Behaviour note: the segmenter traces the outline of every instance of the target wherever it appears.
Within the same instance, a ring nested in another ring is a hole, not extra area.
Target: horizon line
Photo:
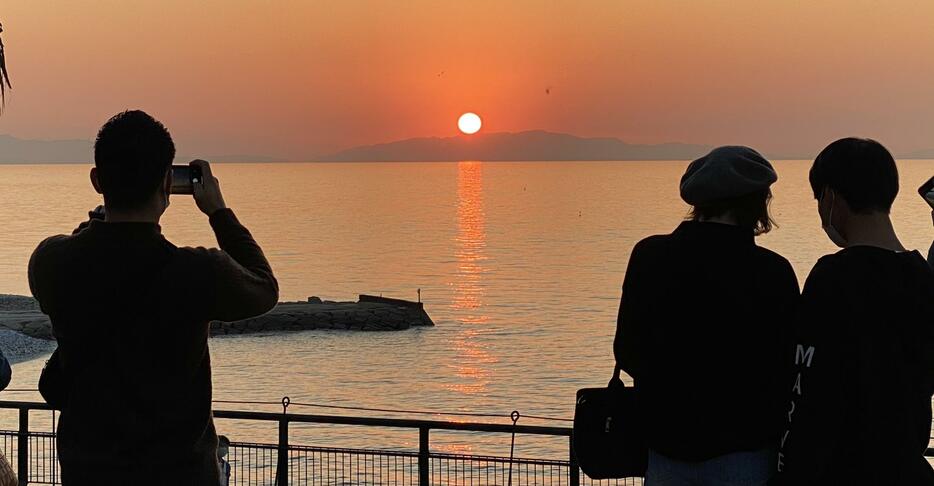
[[[675,141],[650,143],[628,142],[617,136],[587,136],[536,128],[527,130],[513,131],[483,132],[475,134],[466,134],[417,136],[381,142],[360,144],[323,154],[298,157],[261,154],[223,154],[211,156],[205,159],[227,159],[215,163],[290,163],[335,162],[341,163],[354,162],[451,162],[472,161],[468,159],[443,159],[402,158],[395,160],[335,160],[330,158],[350,151],[419,140],[467,140],[498,135],[518,135],[532,133],[540,133],[559,136],[566,136],[584,140],[613,140],[627,145],[649,147],[659,147],[669,145],[693,146],[713,148],[720,145]],[[632,159],[606,158],[567,158],[543,160],[519,159],[479,159],[475,161],[494,162],[570,162],[603,161],[610,162],[621,161],[672,161],[692,159],[652,158]],[[7,133],[0,133],[0,137],[7,137],[18,141],[44,143],[60,143],[65,142],[93,144],[93,139],[69,138],[58,139],[50,138],[23,138]],[[934,160],[934,148],[923,148],[901,155],[895,155],[896,160]],[[54,162],[0,162],[0,165],[23,165],[46,164],[53,165],[94,163],[90,160],[86,161],[75,160]],[[789,154],[771,155],[766,152],[767,158],[771,160],[812,160],[814,156],[806,156]],[[233,160],[240,157],[263,159],[268,160]],[[931,156],[917,154],[931,151]]]

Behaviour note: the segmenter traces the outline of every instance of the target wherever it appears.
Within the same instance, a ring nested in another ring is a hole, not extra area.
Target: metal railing
[[[640,479],[605,481],[592,481],[581,472],[574,456],[570,428],[503,424],[304,414],[225,410],[214,410],[214,419],[267,422],[278,426],[278,443],[232,442],[228,455],[231,470],[230,485],[342,485],[355,484],[418,485],[514,485],[578,486],[582,484],[601,485],[639,485]],[[0,449],[17,471],[21,484],[61,484],[55,446],[54,417],[49,431],[30,430],[30,411],[52,411],[46,403],[0,400],[0,409],[19,410],[18,430],[0,430]],[[538,459],[443,453],[431,450],[431,431],[462,431],[479,433],[560,437],[567,440],[567,454],[564,458]],[[418,433],[418,450],[342,448],[290,444],[290,424],[326,424],[403,429]]]

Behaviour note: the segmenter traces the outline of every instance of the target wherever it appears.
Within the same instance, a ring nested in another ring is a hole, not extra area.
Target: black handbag
[[[38,387],[40,394],[43,398],[53,409],[62,410],[67,404],[67,397],[70,386],[65,374],[61,361],[60,351],[57,347],[53,352],[42,370],[39,378]]]
[[[607,388],[587,388],[578,390],[574,419],[572,441],[576,459],[583,472],[593,480],[612,479],[644,476],[647,466],[647,458],[648,454],[638,410],[636,388],[626,387],[620,378],[620,371],[617,367]]]

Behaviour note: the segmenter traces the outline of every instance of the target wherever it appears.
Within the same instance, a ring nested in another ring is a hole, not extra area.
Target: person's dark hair
[[[889,212],[899,190],[898,173],[894,158],[884,146],[875,140],[856,138],[844,138],[831,143],[816,158],[808,175],[815,199],[820,199],[825,189],[829,188],[844,199],[852,210],[857,213],[866,213],[874,211]]]
[[[769,212],[769,208],[772,197],[770,189],[765,190],[734,198],[720,200],[693,206],[688,215],[688,219],[696,221],[703,218],[719,217],[729,213],[737,219],[739,226],[751,229],[756,236],[769,232],[776,224]]]
[[[164,125],[143,111],[135,110],[119,113],[106,122],[98,133],[94,148],[95,163],[102,192],[107,206],[125,209],[137,208],[145,204],[164,181],[175,155],[175,147],[170,134]]]

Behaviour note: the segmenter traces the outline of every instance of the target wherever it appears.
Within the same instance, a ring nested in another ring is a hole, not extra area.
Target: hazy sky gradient
[[[188,154],[262,154],[299,159],[356,145],[411,137],[455,135],[457,115],[467,110],[481,113],[486,131],[552,130],[586,136],[615,136],[634,143],[676,141],[713,144],[744,143],[773,153],[812,154],[834,138],[851,134],[876,137],[900,153],[934,147],[934,1],[579,1],[551,2],[531,1],[258,1],[236,0],[82,1],[4,0],[0,9],[14,89],[0,123],[0,132],[26,138],[91,138],[106,117],[124,108],[141,107],[166,122],[182,152]]]

